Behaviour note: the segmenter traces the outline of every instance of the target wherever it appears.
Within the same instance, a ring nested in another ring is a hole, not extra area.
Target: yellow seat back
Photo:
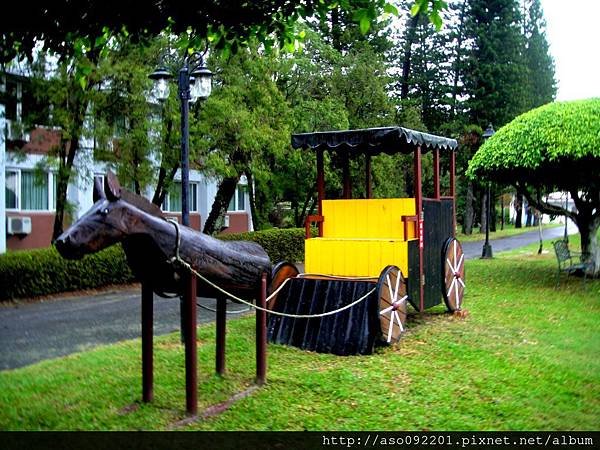
[[[322,204],[324,220],[323,237],[332,238],[394,239],[405,239],[404,232],[404,224],[401,216],[414,216],[416,212],[414,198],[398,198],[396,199],[360,199],[338,200],[324,200]],[[409,234],[408,239],[414,238],[414,226],[408,226]]]

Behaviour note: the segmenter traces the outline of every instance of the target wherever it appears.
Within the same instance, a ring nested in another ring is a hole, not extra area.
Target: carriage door
[[[442,249],[444,243],[448,237],[452,236],[452,200],[442,199],[443,200],[423,199],[424,225],[424,250],[423,248],[425,285],[424,286],[424,307],[428,308],[436,305],[442,302],[442,263],[441,259]]]

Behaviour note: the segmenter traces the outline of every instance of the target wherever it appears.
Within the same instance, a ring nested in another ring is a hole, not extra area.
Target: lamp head
[[[150,79],[154,80],[154,86],[153,93],[156,98],[160,101],[166,100],[169,96],[169,80],[173,77],[171,73],[164,67],[157,68],[153,73],[152,72],[149,76]]]
[[[201,64],[201,66],[193,71],[190,75],[194,78],[194,82],[191,86],[191,96],[194,100],[199,99],[203,100],[209,97],[211,93],[212,89],[212,72],[208,68]]]

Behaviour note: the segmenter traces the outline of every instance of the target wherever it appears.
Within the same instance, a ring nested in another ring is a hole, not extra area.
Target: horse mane
[[[144,197],[136,194],[128,190],[122,189],[121,194],[121,199],[126,202],[147,213],[153,216],[159,217],[163,218],[164,216],[160,208],[156,205],[151,202]]]

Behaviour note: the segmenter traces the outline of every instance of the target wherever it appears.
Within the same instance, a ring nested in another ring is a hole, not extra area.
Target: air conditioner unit
[[[7,217],[7,230],[8,234],[12,235],[23,234],[30,234],[32,230],[32,225],[30,217]]]
[[[229,215],[225,215],[224,218],[223,227],[226,228],[230,226],[230,219]]]

